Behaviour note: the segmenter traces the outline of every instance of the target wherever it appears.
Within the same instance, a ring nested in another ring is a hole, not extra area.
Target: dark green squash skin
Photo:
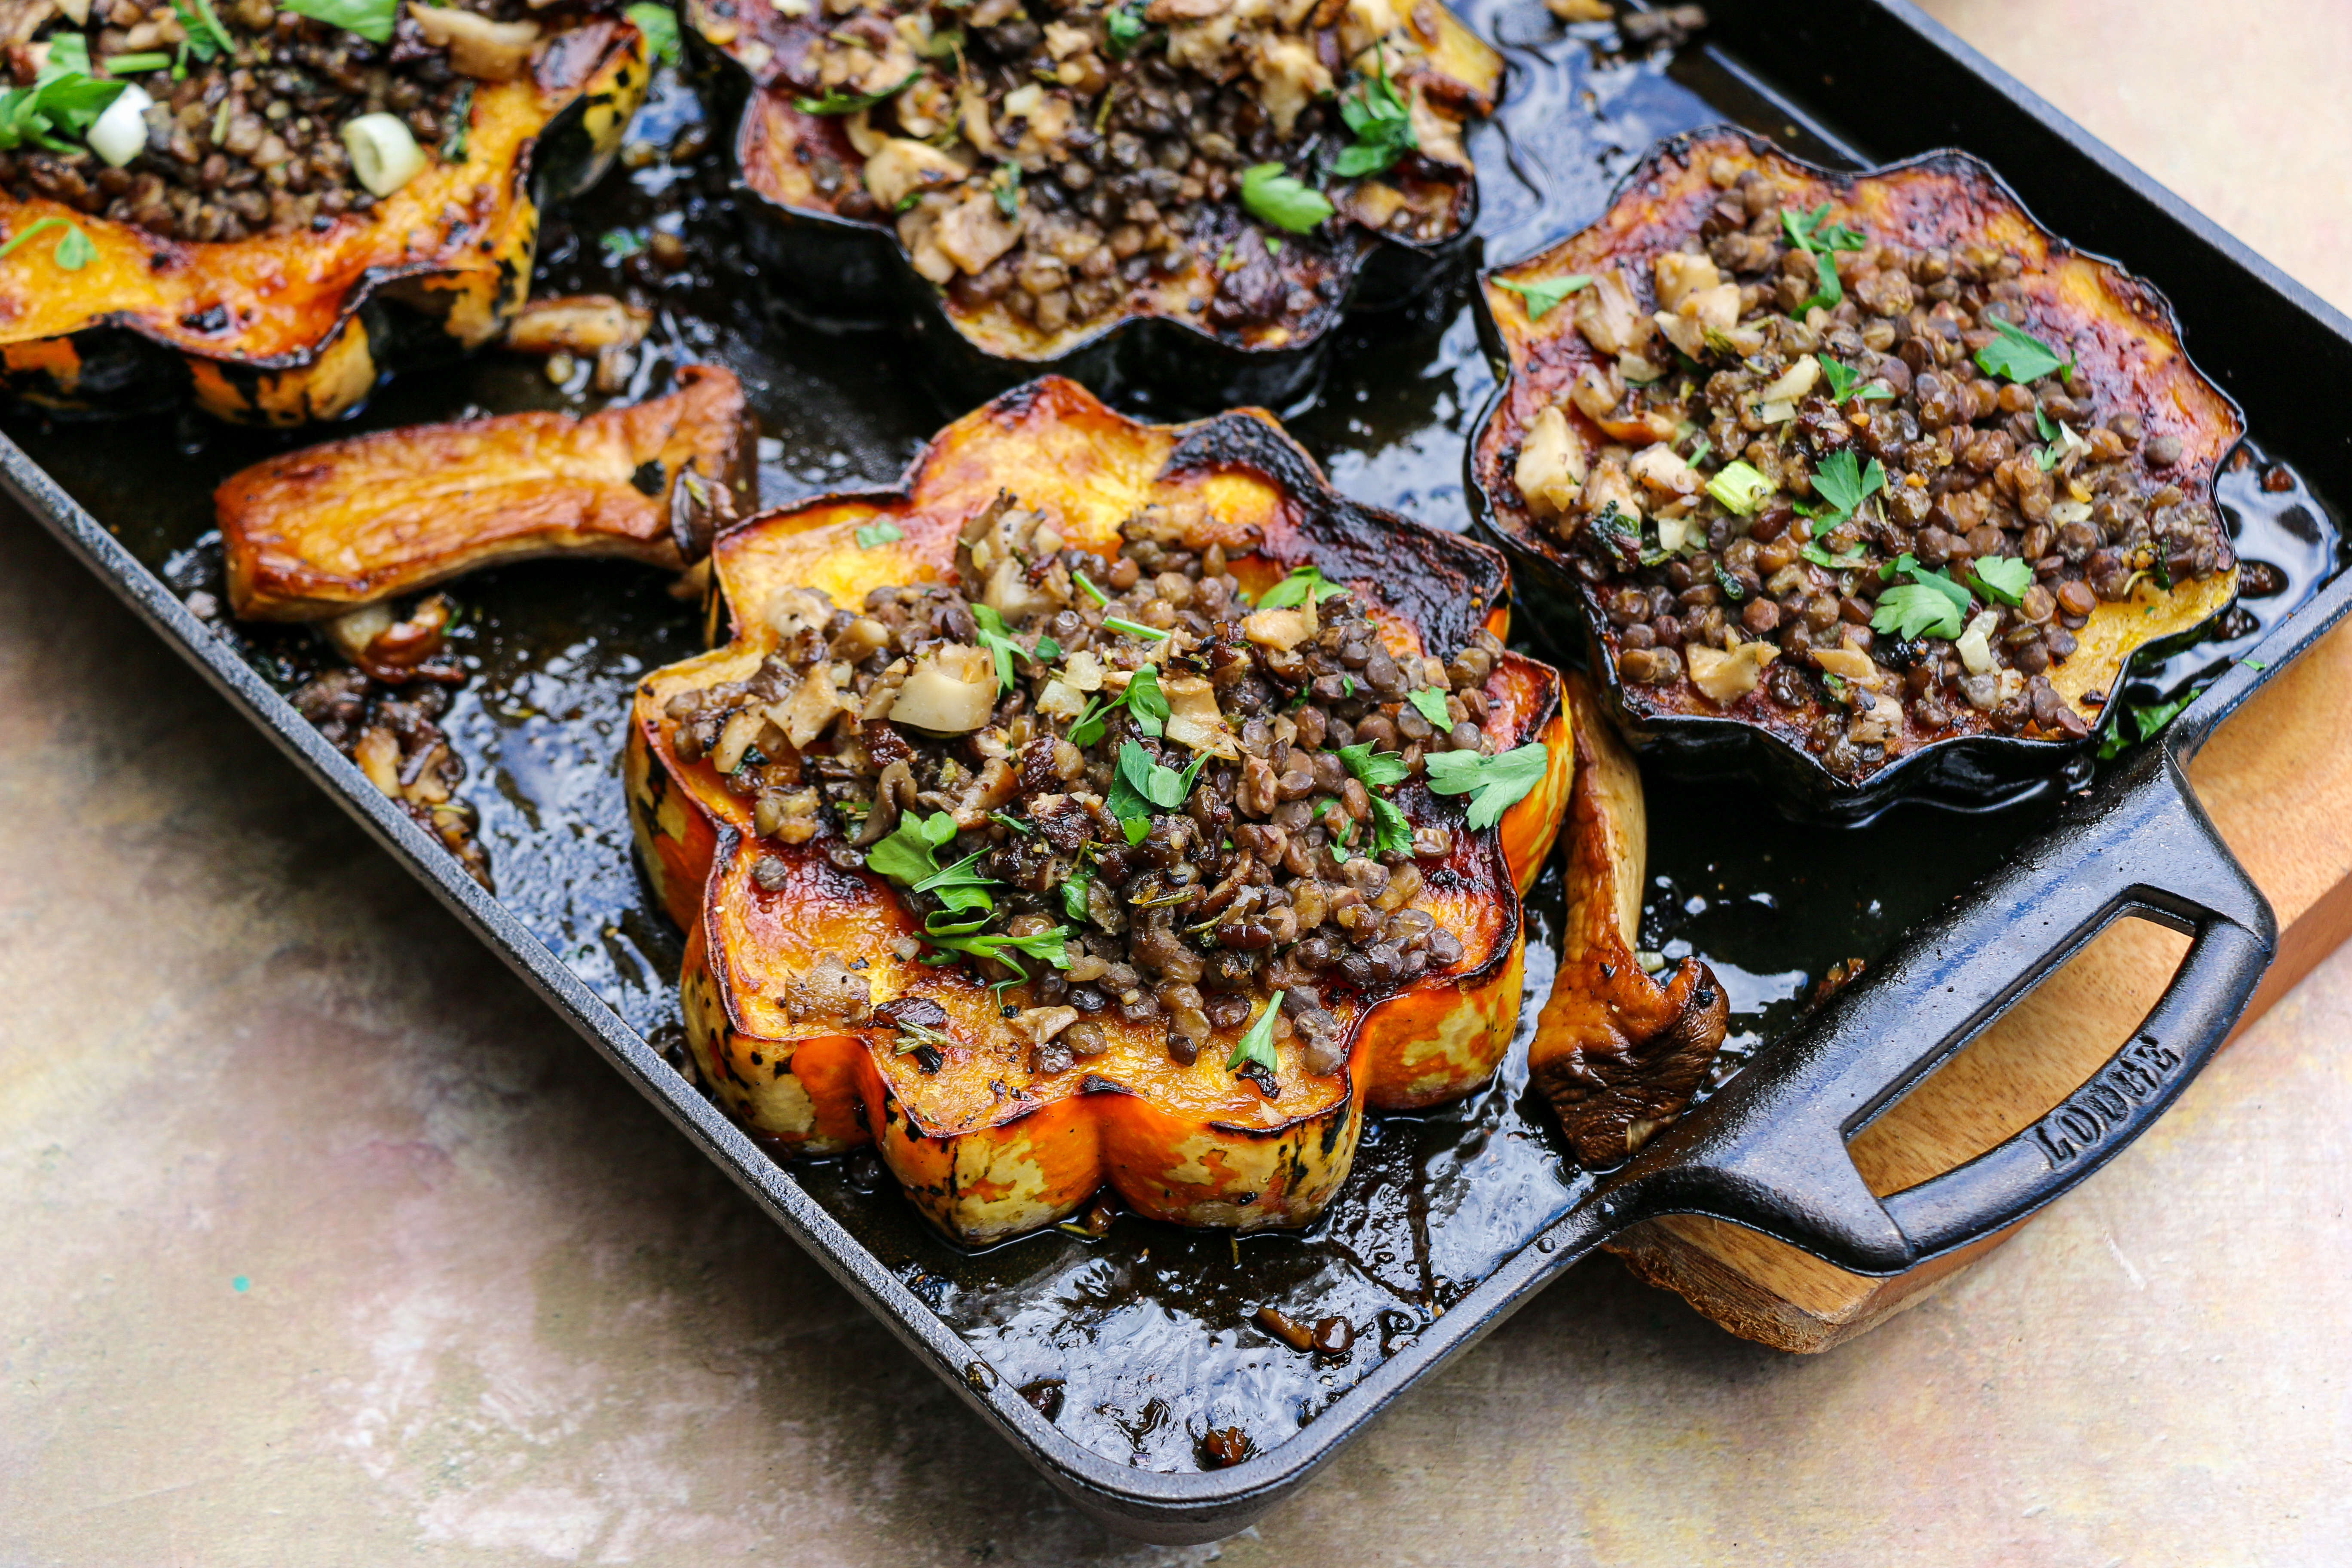
[[[760,88],[743,64],[689,25],[681,30],[713,125],[730,127],[728,148],[744,247],[759,267],[767,308],[796,326],[828,333],[890,329],[905,331],[920,348],[920,372],[944,408],[963,409],[1041,376],[1063,375],[1122,406],[1169,418],[1200,416],[1243,405],[1292,412],[1318,391],[1336,327],[1350,313],[1385,311],[1460,285],[1475,265],[1475,179],[1465,181],[1462,222],[1440,241],[1416,242],[1349,227],[1332,259],[1343,289],[1294,326],[1297,339],[1278,348],[1246,348],[1192,321],[1132,313],[1108,320],[1069,352],[1050,359],[1016,359],[984,351],[959,329],[946,308],[945,294],[919,275],[891,226],[787,205],[753,190],[741,176],[741,156]]]

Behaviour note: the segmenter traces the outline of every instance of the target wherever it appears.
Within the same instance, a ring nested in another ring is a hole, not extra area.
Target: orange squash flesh
[[[1507,380],[1474,439],[1469,466],[1497,531],[1524,552],[1565,573],[1572,564],[1568,551],[1528,510],[1512,477],[1514,456],[1539,411],[1557,403],[1589,449],[1609,439],[1564,394],[1600,358],[1579,329],[1572,302],[1531,317],[1525,299],[1507,286],[1624,268],[1649,306],[1653,259],[1696,237],[1723,192],[1711,176],[1719,165],[1767,174],[1790,209],[1829,205],[1829,221],[1914,251],[1976,242],[2014,254],[2023,266],[2017,281],[2029,316],[2076,354],[2076,395],[2101,406],[2137,414],[2148,437],[2177,437],[2181,456],[2157,477],[2209,503],[2221,462],[2244,432],[2240,411],[2188,358],[2170,307],[2154,289],[2107,261],[2079,252],[2039,225],[1985,164],[1959,153],[1937,153],[1881,170],[1849,174],[1815,169],[1743,132],[1716,131],[1674,139],[1650,156],[1600,221],[1532,258],[1496,269],[1485,279],[1482,304],[1509,366]],[[2236,565],[2166,589],[2144,581],[2125,601],[2100,602],[2078,633],[2076,652],[2049,668],[2049,680],[2092,726],[2132,656],[2141,647],[2190,632],[2227,607],[2236,594]],[[1632,722],[1729,715],[1803,750],[1811,714],[1777,706],[1760,688],[1723,707],[1685,678],[1665,686],[1624,686],[1623,698]],[[1987,724],[1972,709],[1953,714],[1951,729],[1927,730],[1907,709],[1893,757]],[[1617,633],[1601,633],[1613,659]]]
[[[0,386],[26,402],[62,408],[89,407],[93,388],[106,381],[92,357],[120,352],[85,335],[94,329],[126,329],[154,346],[184,355],[193,398],[208,412],[227,419],[282,426],[333,417],[356,405],[372,390],[380,363],[359,310],[380,289],[439,322],[457,346],[472,348],[493,337],[525,298],[540,226],[531,179],[542,133],[560,114],[578,103],[592,170],[602,170],[643,98],[651,74],[645,40],[633,26],[615,18],[593,18],[542,42],[522,78],[478,88],[464,163],[436,162],[365,215],[345,215],[322,232],[271,233],[239,241],[199,243],[163,237],[131,224],[94,218],[42,195],[22,202],[0,195],[0,223],[11,236],[54,216],[79,226],[96,254],[79,272],[61,273],[40,239],[0,258]]]
[[[674,518],[734,515],[752,479],[740,380],[722,366],[683,366],[673,392],[581,417],[542,411],[392,430],[286,453],[233,475],[215,494],[233,612],[241,618],[317,620],[507,560],[556,553],[612,555],[678,570],[707,542],[707,529],[681,542]]]
[[[869,872],[838,869],[820,853],[754,839],[745,803],[725,790],[707,762],[680,763],[664,708],[677,692],[750,674],[772,641],[761,607],[772,592],[805,584],[853,605],[872,587],[950,577],[958,529],[1004,489],[1053,520],[1073,547],[1114,553],[1119,523],[1150,502],[1203,501],[1245,584],[1258,590],[1307,559],[1366,596],[1394,651],[1419,654],[1447,559],[1502,571],[1482,548],[1381,517],[1361,548],[1398,569],[1390,580],[1348,571],[1328,531],[1336,498],[1266,415],[1241,412],[1190,426],[1146,426],[1112,413],[1075,384],[1049,378],[1009,395],[947,429],[918,460],[901,493],[824,499],[757,519],[718,541],[713,567],[735,620],[735,641],[640,683],[625,769],[639,850],[664,904],[689,932],[681,989],[689,1040],[706,1083],[729,1110],[790,1150],[815,1155],[872,1142],[924,1213],[950,1237],[974,1245],[1024,1233],[1076,1211],[1107,1182],[1138,1212],[1180,1223],[1251,1227],[1305,1224],[1327,1203],[1348,1172],[1365,1110],[1431,1105],[1485,1082],[1508,1046],[1520,1005],[1525,934],[1518,902],[1551,849],[1574,773],[1573,750],[1555,671],[1513,653],[1501,657],[1485,686],[1494,749],[1541,739],[1551,756],[1547,777],[1487,832],[1461,831],[1417,903],[1463,944],[1460,962],[1388,995],[1328,1002],[1351,1041],[1345,1070],[1321,1078],[1306,1072],[1300,1041],[1280,1043],[1274,1098],[1225,1067],[1238,1028],[1207,1041],[1190,1066],[1171,1059],[1161,1030],[1100,1015],[1109,1048],[1060,1074],[1033,1079],[1026,1043],[1003,1020],[996,998],[960,963],[937,968],[896,957],[893,944],[919,929],[893,889]],[[914,1050],[882,1019],[850,1022],[795,994],[795,982],[829,953],[863,966],[874,1002],[923,996],[947,1012],[948,1048]],[[1456,626],[1506,629],[1497,591],[1482,605],[1453,606]],[[856,527],[887,518],[903,537],[867,550],[855,543]],[[790,868],[780,887],[762,890],[750,875],[763,856]],[[1407,790],[1398,804],[1428,821],[1430,798]]]

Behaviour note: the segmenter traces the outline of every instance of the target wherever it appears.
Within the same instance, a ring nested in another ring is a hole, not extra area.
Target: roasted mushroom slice
[[[131,414],[187,397],[221,418],[277,426],[333,417],[358,405],[394,357],[478,346],[495,336],[529,289],[541,205],[583,189],[604,170],[649,82],[646,43],[632,24],[561,1],[547,6],[494,0],[475,11],[428,6],[332,8],[345,26],[266,5],[121,2],[110,8],[75,5],[21,6],[42,36],[16,45],[38,79],[10,96],[23,111],[0,158],[0,390],[40,406]]]
[[[1134,0],[1073,10],[1007,0],[953,5],[859,0],[820,7],[696,0],[688,14],[718,56],[721,95],[741,107],[732,147],[744,184],[747,237],[782,308],[805,318],[896,322],[915,317],[957,390],[987,393],[1049,369],[1201,407],[1288,401],[1314,373],[1320,343],[1352,300],[1369,307],[1402,300],[1458,253],[1476,207],[1463,122],[1492,110],[1502,83],[1501,58],[1440,5],[1355,0],[1269,8],[1214,0]]]
[[[287,453],[232,475],[215,492],[232,611],[242,618],[309,622],[341,616],[492,563],[557,552],[616,556],[677,570],[702,558],[718,526],[755,509],[755,477],[740,381],[722,366],[691,365],[678,371],[676,389],[644,402],[582,416],[535,412],[390,430]],[[361,661],[394,618],[381,609],[372,617],[341,623],[339,641]]]
[[[721,537],[712,557],[735,638],[640,684],[625,773],[641,856],[688,940],[681,987],[693,1058],[719,1103],[786,1152],[825,1152],[871,1142],[927,1215],[951,1237],[980,1244],[1074,1213],[1106,1182],[1139,1212],[1190,1225],[1298,1226],[1320,1211],[1348,1171],[1365,1109],[1427,1106],[1485,1082],[1510,1040],[1523,987],[1521,898],[1555,837],[1573,765],[1556,673],[1500,647],[1508,575],[1496,552],[1344,500],[1265,416],[1243,412],[1174,428],[1129,422],[1065,380],[1024,387],[946,429],[894,494],[826,498],[761,517]]]
[[[1867,811],[1901,794],[1985,803],[2005,788],[2045,778],[2081,747],[2136,654],[2195,631],[2232,601],[2237,563],[2213,493],[2217,468],[2243,428],[2236,407],[2187,360],[2170,308],[2151,287],[2049,235],[1981,163],[1950,152],[1852,175],[1811,168],[1741,132],[1717,130],[1664,142],[1626,182],[1601,221],[1538,257],[1489,274],[1481,307],[1510,371],[1473,439],[1471,478],[1484,512],[1517,552],[1580,602],[1615,710],[1635,741],[1686,765],[1760,767],[1801,804],[1829,814]]]

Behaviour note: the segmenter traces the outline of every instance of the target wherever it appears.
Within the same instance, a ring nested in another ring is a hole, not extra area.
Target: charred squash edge
[[[136,413],[184,397],[231,422],[287,426],[334,418],[358,406],[387,364],[440,350],[469,350],[496,336],[529,289],[541,205],[583,191],[604,172],[652,75],[643,36],[620,18],[594,17],[543,42],[523,79],[483,87],[474,99],[469,161],[432,166],[362,221],[344,220],[323,235],[297,234],[208,244],[165,239],[130,225],[88,216],[45,197],[0,203],[9,233],[55,216],[80,225],[98,252],[80,272],[61,275],[38,244],[0,260],[0,391],[25,404],[54,411]],[[385,307],[395,304],[418,322],[403,321]]]
[[[1523,707],[1493,721],[1552,745],[1553,767],[1543,785],[1459,849],[1488,863],[1477,898],[1500,897],[1505,908],[1485,953],[1463,971],[1373,1000],[1355,1020],[1349,1069],[1339,1079],[1285,1079],[1333,1085],[1303,1111],[1246,1120],[1176,1110],[1134,1086],[1081,1072],[1055,1100],[1006,1100],[974,1122],[936,1134],[902,1101],[860,1034],[835,1030],[785,1044],[808,1112],[798,1152],[823,1154],[874,1140],[927,1217],[954,1239],[974,1245],[1025,1232],[1077,1208],[1108,1179],[1139,1210],[1182,1222],[1246,1226],[1305,1224],[1345,1179],[1365,1105],[1407,1107],[1449,1099],[1486,1080],[1507,1047],[1520,1006],[1525,932],[1519,900],[1549,855],[1567,804],[1574,757],[1558,675],[1534,661],[1508,654],[1490,679],[1527,693]],[[1417,629],[1431,647],[1457,645],[1477,628],[1506,626],[1508,568],[1491,548],[1345,500],[1266,415],[1244,411],[1172,429],[1126,420],[1065,379],[1047,378],[1024,387],[949,427],[916,459],[899,490],[826,497],[755,519],[722,537],[715,552],[717,576],[742,631],[759,574],[745,563],[765,531],[811,539],[810,561],[835,559],[841,547],[814,537],[883,514],[903,525],[904,540],[856,556],[896,579],[935,575],[966,510],[984,504],[1005,479],[1004,447],[1029,447],[1040,469],[1069,479],[1066,490],[1024,499],[1054,512],[1091,492],[1060,451],[1108,437],[1139,447],[1135,495],[1169,484],[1242,483],[1263,496],[1268,560],[1288,565],[1312,557],[1331,575],[1363,585],[1407,584],[1385,608]],[[629,729],[625,774],[637,847],[663,903],[688,931],[681,990],[692,1036],[743,1026],[729,963],[713,959],[729,870],[745,858],[743,807],[671,754],[661,709],[670,690],[758,660],[757,634],[642,681]],[[1382,1009],[1451,992],[1459,998],[1442,1015],[1484,1035],[1474,1068],[1434,1089],[1383,1089],[1366,1069],[1367,1021]],[[1180,1136],[1210,1140],[1217,1173],[1255,1173],[1187,1194],[1122,1179],[1127,1160],[1170,1149]],[[1007,1204],[994,1173],[1019,1160],[1076,1167],[1077,1174]],[[1116,527],[1132,497],[1110,494],[1094,507],[1103,531]],[[1396,570],[1401,543],[1426,568],[1409,576]]]
[[[992,351],[950,310],[945,294],[918,275],[892,225],[793,205],[756,187],[746,153],[764,139],[763,115],[772,113],[787,124],[806,119],[783,94],[764,87],[728,46],[710,42],[698,22],[708,0],[689,0],[684,34],[718,125],[729,127],[728,155],[735,172],[746,243],[770,279],[770,301],[788,317],[821,330],[910,325],[929,353],[940,395],[959,405],[1043,375],[1066,375],[1115,400],[1142,400],[1175,414],[1204,413],[1248,404],[1283,409],[1313,387],[1337,327],[1351,313],[1395,308],[1427,289],[1470,257],[1479,204],[1475,171],[1464,172],[1458,227],[1443,239],[1423,243],[1371,234],[1350,224],[1333,260],[1348,282],[1340,299],[1292,323],[1283,343],[1251,346],[1229,341],[1189,319],[1132,310],[1107,319],[1035,356]],[[1464,37],[1491,50],[1448,12],[1448,24]],[[1501,93],[1499,86],[1478,112],[1490,114]]]
[[[1957,735],[1919,745],[1853,783],[1835,777],[1795,739],[1742,717],[1671,710],[1630,698],[1598,628],[1602,622],[1594,591],[1569,570],[1569,557],[1523,510],[1504,461],[1538,399],[1586,360],[1566,309],[1531,323],[1522,301],[1497,280],[1589,272],[1630,257],[1646,258],[1696,232],[1702,205],[1689,202],[1713,158],[1726,155],[1769,167],[1815,199],[1848,203],[1858,186],[1912,179],[1948,181],[1969,202],[2042,252],[2024,279],[2077,279],[2132,341],[2155,346],[2167,382],[2207,401],[2214,426],[2186,413],[2151,422],[2192,438],[2171,476],[2220,510],[2214,480],[2245,428],[2239,406],[2188,356],[2172,308],[2158,289],[2109,259],[2077,249],[2040,223],[1990,166],[1968,153],[1948,149],[1858,172],[1831,171],[1792,157],[1764,138],[1720,125],[1663,140],[1618,186],[1602,218],[1531,257],[1483,272],[1475,310],[1482,339],[1503,372],[1465,449],[1465,484],[1478,519],[1492,528],[1541,590],[1572,601],[1585,660],[1604,677],[1606,707],[1631,741],[1683,773],[1761,773],[1782,800],[1806,814],[1843,820],[1865,816],[1901,798],[1976,809],[2041,788],[2089,744],[1984,734]],[[2168,595],[2146,594],[2124,605],[2102,604],[2081,636],[2082,647],[2053,677],[2095,731],[2102,710],[2084,694],[2118,690],[2137,658],[2189,642],[2233,601],[2236,566]],[[2174,603],[2178,612],[2147,626],[2149,603]],[[1689,210],[1658,216],[1647,204],[1679,201]],[[1870,218],[1847,205],[1840,219],[1869,230]],[[1540,351],[1566,338],[1574,342],[1554,357]],[[2126,635],[2146,633],[2116,650]]]

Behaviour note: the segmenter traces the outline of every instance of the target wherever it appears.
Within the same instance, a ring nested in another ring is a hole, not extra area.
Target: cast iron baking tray
[[[2272,918],[2185,789],[2179,764],[2218,721],[2352,606],[2327,498],[2352,495],[2352,433],[2302,389],[2352,374],[2352,326],[1897,0],[1720,1],[1710,30],[1677,51],[1615,51],[1607,26],[1560,26],[1533,0],[1475,0],[1463,12],[1511,61],[1506,107],[1477,136],[1485,258],[1517,258],[1598,216],[1614,183],[1657,137],[1729,119],[1822,163],[1862,164],[1955,144],[1990,159],[2051,227],[2155,280],[2178,304],[2192,353],[2247,409],[2254,440],[2221,488],[2242,556],[2274,566],[2281,587],[2114,697],[2140,704],[2204,689],[2165,736],[2001,812],[1963,817],[1902,806],[1864,828],[1755,827],[1709,787],[1648,780],[1653,831],[1643,945],[1706,958],[1731,994],[1734,1033],[1709,1099],[1633,1163],[1599,1181],[1564,1162],[1547,1112],[1525,1087],[1523,1050],[1487,1090],[1425,1114],[1375,1119],[1333,1212],[1300,1235],[1193,1234],[1122,1215],[1099,1239],[1053,1232],[967,1256],[926,1232],[870,1154],[785,1168],[772,1162],[678,1072],[675,933],[650,907],[630,859],[615,756],[632,678],[700,647],[699,618],[635,568],[577,563],[515,566],[464,581],[457,651],[472,674],[443,723],[466,763],[498,891],[486,893],[283,700],[321,658],[307,633],[236,627],[192,612],[220,586],[208,496],[220,477],[304,437],[226,430],[189,417],[76,425],[8,416],[0,463],[8,489],[180,649],[1061,1489],[1118,1530],[1161,1542],[1204,1540],[1241,1528],[1300,1483],[1378,1414],[1612,1232],[1654,1214],[1697,1210],[1759,1228],[1854,1270],[1889,1272],[1978,1237],[2065,1190],[2158,1115],[2225,1035],[2271,952]],[[541,291],[639,289],[660,311],[632,397],[679,362],[718,358],[744,374],[760,416],[766,500],[887,480],[944,419],[908,349],[891,338],[819,339],[764,318],[734,233],[723,174],[706,153],[642,166],[545,226]],[[1862,1187],[1843,1142],[2115,917],[2166,921],[2196,940],[2167,996],[2104,1069],[2036,1126],[1964,1168],[1882,1202]],[[1345,491],[1444,527],[1463,528],[1462,443],[1493,384],[1469,319],[1467,275],[1410,309],[1350,325],[1322,388],[1289,421]],[[588,405],[585,370],[558,389],[530,362],[494,356],[395,381],[356,423],[369,428],[488,409]],[[1355,1322],[1355,1350],[1336,1363],[1294,1352],[1249,1321],[1256,1305]],[[1530,905],[1529,995],[1545,994],[1559,893],[1554,872]],[[635,133],[662,145],[700,118],[692,96],[665,78]],[[694,262],[665,279],[637,256],[647,226],[684,230]],[[1231,1425],[1250,1434],[1254,1457],[1231,1469],[1202,1469],[1199,1438]],[[1804,1000],[1831,963],[1866,958],[1867,977],[1819,1011]],[[1519,634],[1542,647],[1548,630],[1523,606]]]

